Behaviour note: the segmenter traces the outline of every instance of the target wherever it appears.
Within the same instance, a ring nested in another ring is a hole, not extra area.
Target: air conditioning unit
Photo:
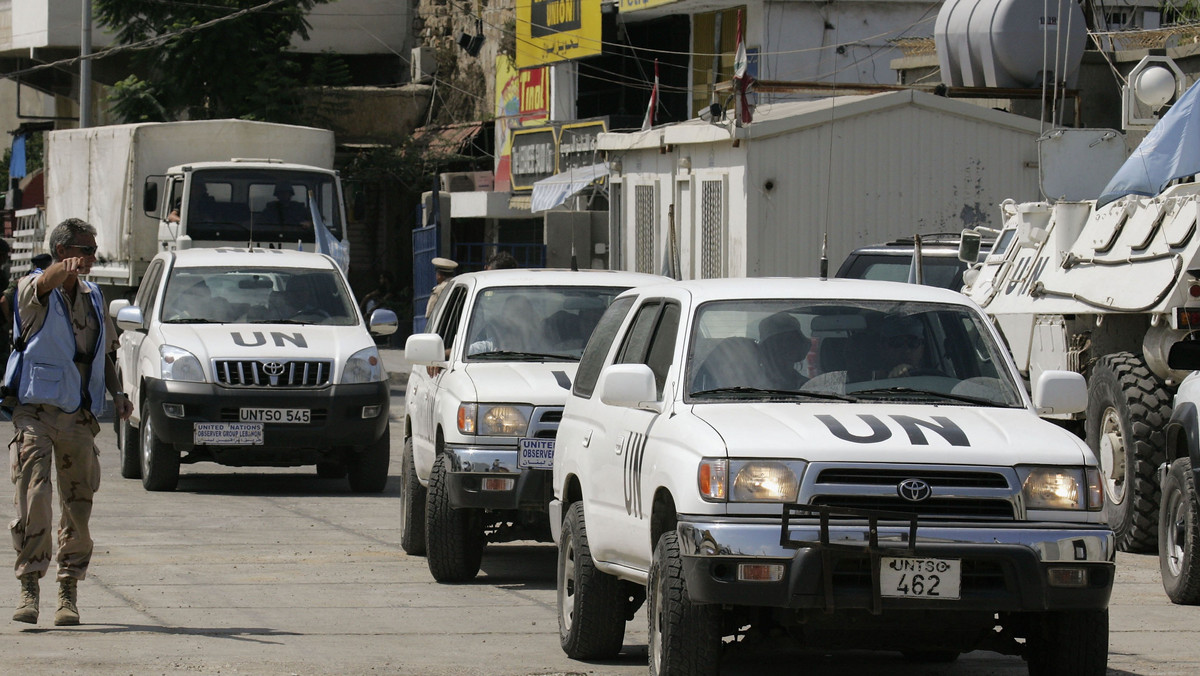
[[[476,190],[475,179],[474,172],[441,173],[441,190],[445,192],[472,192]]]
[[[413,83],[423,84],[431,82],[437,70],[436,54],[434,48],[423,46],[412,48],[410,64],[410,78]]]

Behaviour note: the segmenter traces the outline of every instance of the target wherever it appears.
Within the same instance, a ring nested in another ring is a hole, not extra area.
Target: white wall
[[[403,2],[396,0],[337,0],[325,5],[318,5],[309,16],[310,41],[294,40],[293,45],[299,52],[314,53],[329,50],[343,54],[370,54],[393,53],[402,56],[406,69],[409,57],[409,49],[413,46],[410,28],[415,3]]]

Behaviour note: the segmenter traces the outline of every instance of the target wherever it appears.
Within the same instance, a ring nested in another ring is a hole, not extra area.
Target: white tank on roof
[[[943,82],[951,86],[1019,88],[1035,88],[1056,80],[1071,88],[1075,86],[1086,42],[1086,29],[1083,11],[1075,0],[1051,0],[1047,2],[1024,0],[945,0],[935,25],[935,39]]]

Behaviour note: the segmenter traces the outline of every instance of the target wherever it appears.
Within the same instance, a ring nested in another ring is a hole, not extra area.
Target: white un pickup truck
[[[663,277],[629,272],[520,269],[463,274],[454,278],[442,292],[428,326],[431,333],[411,335],[406,341],[406,359],[414,364],[405,393],[405,447],[402,465],[401,545],[409,555],[426,555],[430,571],[438,582],[464,581],[476,577],[486,543],[521,539],[550,540],[547,506],[551,496],[548,480],[553,459],[555,432],[579,359],[593,327],[615,296],[636,285],[669,281]]]
[[[561,646],[572,659],[605,659],[621,651],[625,624],[647,596],[651,674],[715,674],[731,648],[786,635],[804,647],[894,650],[916,660],[948,661],[978,648],[1024,656],[1031,674],[1104,674],[1107,660],[1108,604],[1114,577],[1114,535],[1103,519],[1103,496],[1095,458],[1080,439],[1036,415],[1083,410],[1086,388],[1078,373],[1043,372],[1029,398],[999,337],[976,305],[958,293],[923,286],[854,280],[724,279],[674,283],[633,290],[617,298],[600,321],[581,359],[556,437],[551,516],[559,549],[558,604]]]
[[[371,334],[386,335],[396,331],[396,316],[389,310],[377,310],[364,320],[342,272],[327,255],[280,249],[200,248],[163,252],[152,258],[133,304],[124,298],[111,301],[109,310],[122,330],[117,357],[118,375],[136,409],[128,421],[116,421],[122,476],[141,479],[146,490],[169,491],[177,487],[181,463],[211,461],[230,466],[315,466],[322,477],[346,477],[355,492],[381,492],[386,484],[390,455],[388,378]]]

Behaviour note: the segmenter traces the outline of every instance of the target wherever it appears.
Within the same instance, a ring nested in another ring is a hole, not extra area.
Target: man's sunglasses
[[[904,335],[885,338],[886,345],[893,348],[898,348],[913,349],[919,347],[923,344],[923,339],[917,336]]]
[[[65,247],[79,250],[84,256],[90,256],[95,254],[97,250],[98,246],[87,246],[70,244]]]

